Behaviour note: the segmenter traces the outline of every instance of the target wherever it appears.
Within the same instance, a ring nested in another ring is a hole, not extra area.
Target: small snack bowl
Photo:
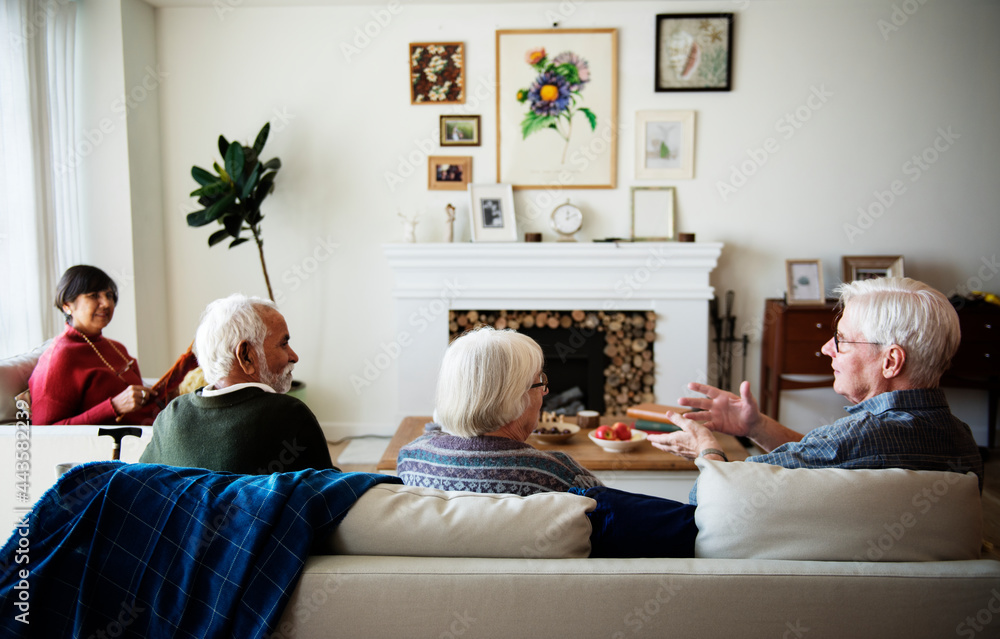
[[[580,431],[580,427],[573,424],[557,422],[539,422],[535,430],[531,433],[530,438],[538,443],[547,444],[557,444],[568,440]],[[546,432],[538,432],[543,430],[548,431],[554,428],[560,432],[556,433]]]
[[[598,439],[595,435],[593,431],[588,434],[590,440],[608,452],[625,452],[630,451],[638,447],[641,443],[647,439],[647,434],[643,431],[632,428],[632,438],[628,441]]]

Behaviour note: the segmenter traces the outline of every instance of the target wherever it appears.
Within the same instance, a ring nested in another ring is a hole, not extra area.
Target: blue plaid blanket
[[[330,534],[349,509],[368,488],[380,482],[400,482],[395,476],[315,470],[259,476],[239,475],[157,465],[96,462],[75,468],[60,479],[22,520],[0,552],[0,637],[180,637],[265,637],[275,628],[310,551]]]

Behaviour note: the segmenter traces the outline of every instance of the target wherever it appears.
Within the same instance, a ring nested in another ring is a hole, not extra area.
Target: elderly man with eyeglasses
[[[983,464],[969,427],[953,415],[938,383],[961,342],[958,315],[941,292],[910,278],[881,278],[845,283],[838,290],[843,311],[833,337],[821,349],[830,358],[834,376],[833,389],[854,404],[846,408],[849,415],[828,426],[818,427],[804,436],[761,413],[746,380],[741,383],[739,396],[704,384],[690,383],[689,388],[707,397],[680,398],[679,404],[699,410],[670,416],[683,430],[648,436],[654,446],[690,459],[697,457],[726,461],[713,432],[748,437],[767,453],[745,460],[791,468],[896,468],[977,473],[982,490]]]

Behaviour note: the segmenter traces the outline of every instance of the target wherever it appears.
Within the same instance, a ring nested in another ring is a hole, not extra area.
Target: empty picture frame
[[[514,207],[513,190],[511,184],[470,184],[468,188],[470,197],[471,235],[473,242],[513,242],[517,240],[516,220]]]
[[[824,286],[821,259],[807,260],[791,259],[786,261],[787,296],[786,301],[788,305],[816,305],[825,303],[825,290]]]
[[[842,281],[848,282],[871,279],[882,277],[904,277],[904,263],[903,256],[842,256]]]
[[[694,175],[694,157],[695,111],[651,111],[636,112],[636,150],[635,173],[636,179],[692,179]]]
[[[632,213],[631,238],[634,241],[664,241],[673,240],[675,235],[675,187],[631,187]]]

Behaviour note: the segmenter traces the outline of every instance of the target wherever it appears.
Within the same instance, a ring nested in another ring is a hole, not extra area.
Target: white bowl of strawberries
[[[635,449],[648,437],[645,432],[633,429],[623,422],[618,422],[610,426],[606,425],[600,426],[588,434],[589,439],[608,452],[625,452]]]

